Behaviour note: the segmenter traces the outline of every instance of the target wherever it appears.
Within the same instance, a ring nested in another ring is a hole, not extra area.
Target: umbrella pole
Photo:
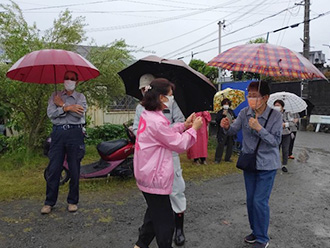
[[[258,91],[260,95],[261,78],[259,78]],[[254,118],[258,117],[256,115],[256,110],[252,111],[254,112]],[[259,97],[258,99],[257,97],[256,106],[258,106],[258,101]]]
[[[53,66],[54,72],[55,86],[55,93],[57,96],[57,88],[56,75],[56,69],[54,64]]]

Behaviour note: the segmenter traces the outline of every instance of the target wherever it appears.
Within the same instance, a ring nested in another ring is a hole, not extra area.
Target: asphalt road
[[[12,248],[23,247],[49,247],[100,247],[128,248],[133,247],[138,235],[137,230],[143,219],[143,215],[146,207],[143,197],[137,189],[131,190],[124,190],[115,195],[104,193],[85,194],[81,196],[80,208],[78,212],[73,214],[66,212],[65,195],[61,195],[57,206],[49,216],[42,216],[39,212],[43,203],[35,200],[24,200],[9,202],[0,202],[0,247]],[[293,248],[330,247],[330,153],[330,134],[306,132],[298,132],[294,153],[297,159],[288,161],[288,173],[278,172],[270,201],[271,213],[271,220],[269,232],[271,238],[269,247]],[[185,231],[187,241],[185,247],[222,248],[232,247],[237,248],[251,247],[243,243],[243,237],[250,232],[246,213],[245,194],[242,175],[238,173],[198,183],[188,182],[186,192],[188,203],[186,214]],[[150,248],[158,247],[153,243]]]

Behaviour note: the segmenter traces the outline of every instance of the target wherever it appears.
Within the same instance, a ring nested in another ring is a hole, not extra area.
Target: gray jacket
[[[174,101],[171,109],[168,112],[168,109],[164,110],[163,112],[166,117],[170,122],[172,124],[182,122],[186,121],[185,120],[185,118],[178,105],[176,102],[177,101]],[[145,109],[141,104],[138,104],[136,108],[136,109],[133,126],[133,131],[136,136],[137,132],[140,116],[141,114]]]

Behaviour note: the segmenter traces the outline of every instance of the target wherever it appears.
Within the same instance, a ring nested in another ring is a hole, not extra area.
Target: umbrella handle
[[[56,74],[56,68],[54,64],[53,67],[54,72],[55,86],[55,93],[57,96],[57,87]]]

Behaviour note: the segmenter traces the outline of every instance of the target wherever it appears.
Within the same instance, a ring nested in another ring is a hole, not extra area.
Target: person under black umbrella
[[[183,229],[184,223],[184,213],[186,209],[186,199],[184,191],[185,191],[185,182],[182,175],[182,171],[180,163],[180,158],[178,153],[173,152],[174,177],[173,186],[173,190],[170,197],[172,208],[175,214],[175,226],[174,241],[177,246],[182,246],[185,242],[185,237]],[[185,118],[175,100],[174,100],[172,105],[167,107],[168,108],[163,109],[163,113],[170,122],[172,126],[175,123],[181,123],[185,122]],[[145,74],[140,77],[139,83],[139,88],[143,96],[145,94],[145,90],[155,78],[152,74]],[[139,103],[136,108],[135,118],[134,116],[133,131],[136,136],[137,132],[141,114],[146,109]]]

